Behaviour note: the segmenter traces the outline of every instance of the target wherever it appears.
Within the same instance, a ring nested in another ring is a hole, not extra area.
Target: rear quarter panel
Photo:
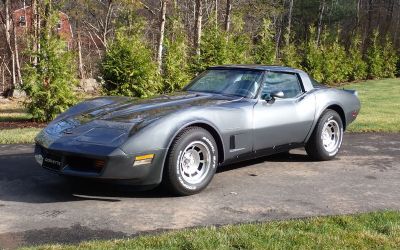
[[[354,111],[357,115],[361,107],[360,102],[357,96],[346,91],[333,88],[323,88],[321,89],[315,89],[316,105],[316,117],[314,126],[323,112],[328,108],[333,105],[337,105],[343,110],[345,118],[344,122],[346,127],[357,118],[353,115]]]

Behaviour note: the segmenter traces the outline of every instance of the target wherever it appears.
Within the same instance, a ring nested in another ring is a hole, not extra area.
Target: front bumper
[[[115,181],[126,181],[129,183],[137,185],[153,185],[161,183],[164,159],[166,151],[165,149],[155,150],[147,153],[155,154],[151,163],[137,166],[134,166],[134,160],[136,155],[128,155],[121,150],[117,148],[105,155],[103,150],[96,151],[104,154],[95,154],[94,145],[91,145],[90,150],[85,150],[85,145],[80,149],[69,150],[53,148],[48,148],[36,143],[35,150],[35,157],[38,163],[44,168],[50,171],[63,175],[82,177]]]

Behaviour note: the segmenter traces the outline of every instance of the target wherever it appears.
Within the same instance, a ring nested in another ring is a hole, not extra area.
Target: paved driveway
[[[37,166],[32,155],[33,146],[29,145],[0,145],[0,248],[12,248],[17,246],[55,242],[75,243],[84,240],[118,238],[129,236],[144,232],[209,225],[269,220],[321,215],[352,213],[385,209],[400,209],[400,134],[346,134],[343,147],[337,160],[326,162],[311,162],[302,150],[291,151],[290,157],[274,156],[221,168],[209,187],[201,194],[188,197],[170,197],[161,190],[141,192],[110,185],[91,183],[72,183]]]

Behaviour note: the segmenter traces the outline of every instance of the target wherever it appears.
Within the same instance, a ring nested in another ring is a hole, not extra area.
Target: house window
[[[23,27],[26,26],[26,20],[25,16],[20,16],[19,19],[19,26]]]

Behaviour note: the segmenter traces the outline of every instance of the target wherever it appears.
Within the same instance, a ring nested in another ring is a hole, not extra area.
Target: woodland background
[[[102,94],[142,97],[178,90],[194,76],[211,65],[224,64],[252,63],[286,65],[303,69],[320,82],[330,84],[367,79],[395,77],[399,72],[400,28],[400,0],[75,0],[0,0],[0,94],[11,96],[15,88],[25,92],[27,96],[26,106],[36,120],[49,120],[77,101],[76,88],[80,80],[95,78],[99,84]],[[25,6],[32,6],[33,20],[22,36],[17,34],[16,20],[12,20],[14,11]],[[73,36],[71,42],[59,36],[55,30],[60,17],[59,10],[68,15]]]

